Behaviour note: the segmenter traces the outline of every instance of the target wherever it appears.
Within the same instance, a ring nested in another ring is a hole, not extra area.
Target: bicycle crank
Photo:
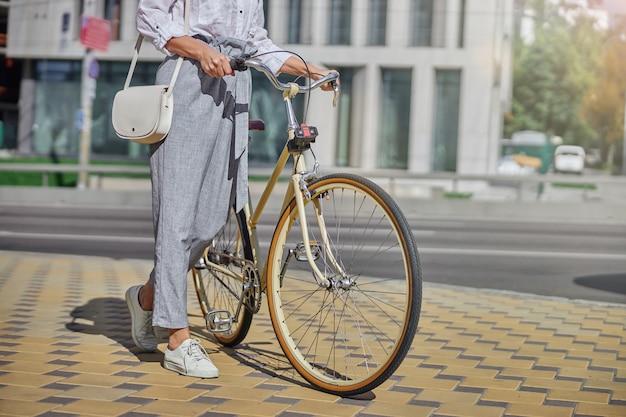
[[[300,262],[307,262],[308,260],[306,253],[306,247],[304,242],[299,242],[294,249],[290,251],[293,255],[296,260]],[[314,241],[310,241],[309,244],[314,261],[316,261],[320,258],[322,251],[321,245]]]

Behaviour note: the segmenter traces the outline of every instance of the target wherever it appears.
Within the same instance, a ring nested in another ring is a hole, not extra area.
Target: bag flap
[[[165,97],[168,85],[149,85],[147,86],[134,86],[117,92],[114,98],[112,109],[112,123],[114,128],[119,135],[129,137],[146,135],[154,130],[159,121],[162,105],[170,105],[171,103],[164,103],[164,99],[170,101],[173,97]]]

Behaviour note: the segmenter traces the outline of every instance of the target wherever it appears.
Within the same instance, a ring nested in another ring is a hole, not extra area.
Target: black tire
[[[231,331],[223,333],[212,333],[218,342],[225,346],[234,346],[240,343],[246,337],[252,321],[253,313],[243,305],[236,315],[244,285],[246,260],[250,261],[253,259],[251,241],[243,210],[236,214],[233,208],[229,214],[226,224],[214,239],[211,245],[207,248],[203,257],[205,266],[192,268],[193,281],[200,306],[205,317],[210,311],[221,310],[228,310],[234,315]],[[238,278],[226,274],[211,266],[209,260],[213,260],[216,264],[233,272]]]
[[[312,198],[305,201],[305,206],[309,240],[317,243],[313,247],[319,256],[314,263],[332,285],[327,288],[317,284],[308,261],[299,260],[303,240],[296,202],[292,200],[280,217],[269,249],[267,269],[267,293],[270,316],[279,344],[296,371],[318,389],[343,396],[355,395],[372,390],[390,377],[400,365],[409,350],[417,329],[421,306],[421,274],[418,250],[408,222],[395,202],[383,189],[367,179],[352,174],[335,174],[321,178],[308,185]],[[327,234],[325,245],[314,212],[316,206],[322,210]],[[333,259],[341,268],[333,268]]]

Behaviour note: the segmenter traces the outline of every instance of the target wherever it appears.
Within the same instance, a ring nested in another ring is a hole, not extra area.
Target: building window
[[[312,0],[289,0],[287,31],[287,43],[292,44],[310,44],[311,42],[311,5]]]
[[[446,10],[446,0],[411,0],[410,21],[410,37],[409,42],[411,46],[424,47],[443,47],[445,44]]]
[[[387,10],[387,0],[370,0],[369,5],[368,27],[367,38],[367,44],[373,46],[382,46],[386,44],[386,32]]]
[[[288,16],[289,14],[288,22],[288,26],[287,43],[293,44],[297,44],[301,43],[302,12],[303,0],[290,0],[289,3]]]
[[[356,70],[355,68],[343,68],[337,68],[341,75],[341,93],[339,97],[338,108],[338,121],[336,137],[336,153],[335,162],[336,166],[351,166],[351,152],[352,144],[351,140],[352,134],[353,81]]]
[[[408,144],[410,123],[412,70],[408,69],[382,69],[382,90],[379,125],[379,152],[378,167],[383,168],[407,169],[408,165]]]
[[[263,3],[264,24],[264,28],[269,31],[269,26],[270,28],[269,21],[270,17],[269,8],[270,0],[264,0]]]
[[[410,43],[411,46],[424,46],[429,47],[432,43],[433,20],[434,4],[434,0],[412,0],[412,5],[410,15],[411,22]]]
[[[464,47],[465,30],[466,8],[466,0],[460,0],[459,26],[457,45],[460,49]]]
[[[121,0],[106,0],[105,3],[104,19],[111,21],[111,40],[120,40],[121,38],[120,30],[121,12]]]
[[[442,171],[457,172],[457,160],[459,117],[461,79],[461,70],[436,70],[436,79],[433,132],[433,142],[431,160],[431,171]]]
[[[349,45],[351,42],[351,18],[352,0],[330,0],[330,16],[328,30],[328,45]]]

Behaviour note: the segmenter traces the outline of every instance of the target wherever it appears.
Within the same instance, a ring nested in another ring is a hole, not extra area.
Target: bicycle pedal
[[[230,312],[226,310],[214,310],[209,312],[206,316],[206,327],[209,332],[214,333],[225,333],[231,330],[233,320],[232,316]]]

